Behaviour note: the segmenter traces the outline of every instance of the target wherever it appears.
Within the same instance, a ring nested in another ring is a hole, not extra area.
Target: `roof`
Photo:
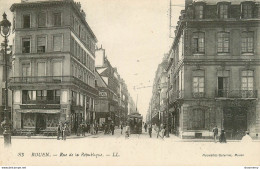
[[[17,8],[34,7],[38,7],[54,5],[67,5],[65,4],[71,5],[71,6],[76,12],[79,16],[84,25],[86,26],[90,33],[93,37],[96,43],[97,41],[97,39],[94,33],[86,21],[85,18],[81,12],[81,10],[77,7],[76,2],[73,1],[75,0],[25,0],[20,3],[14,3],[10,8],[11,12],[15,12],[13,11]]]
[[[208,4],[209,5],[214,5],[220,2],[231,2],[231,4],[241,4],[241,2],[250,1],[256,2],[260,2],[260,0],[192,0],[195,2],[204,2]]]

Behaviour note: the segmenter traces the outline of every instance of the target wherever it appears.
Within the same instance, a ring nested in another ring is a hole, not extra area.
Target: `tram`
[[[142,134],[142,122],[143,118],[141,114],[137,113],[133,113],[133,114],[128,115],[128,121],[130,128],[130,134]]]

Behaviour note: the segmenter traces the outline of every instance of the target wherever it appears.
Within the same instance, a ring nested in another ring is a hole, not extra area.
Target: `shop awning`
[[[51,114],[55,114],[60,113],[60,110],[53,110],[39,109],[19,109],[21,110],[16,110],[17,112],[22,113],[36,113]]]

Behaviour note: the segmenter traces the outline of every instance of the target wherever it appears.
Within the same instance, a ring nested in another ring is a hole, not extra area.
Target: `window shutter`
[[[56,51],[61,51],[62,47],[62,36],[60,35],[58,36],[54,36],[53,39],[53,50]]]
[[[61,65],[61,62],[53,62],[53,76],[62,76],[61,67],[62,69]]]
[[[46,46],[46,38],[44,37],[38,37],[37,40],[37,45],[40,46]]]

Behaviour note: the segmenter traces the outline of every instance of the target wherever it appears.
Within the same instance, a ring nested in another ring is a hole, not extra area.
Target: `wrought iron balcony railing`
[[[257,91],[258,90],[216,90],[216,97],[219,98],[258,98]]]
[[[178,99],[180,99],[184,97],[184,91],[183,90],[181,91],[177,90],[177,91],[170,90],[169,95],[169,104],[175,103],[173,102],[176,101]]]
[[[17,84],[34,84],[45,83],[62,84],[71,83],[75,85],[80,86],[92,93],[98,95],[98,90],[93,87],[92,87],[81,80],[73,76],[30,76],[26,77],[11,77],[10,80],[10,86]]]

